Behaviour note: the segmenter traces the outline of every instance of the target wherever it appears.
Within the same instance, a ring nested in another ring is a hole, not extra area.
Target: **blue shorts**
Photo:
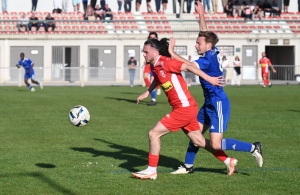
[[[225,98],[227,99],[220,101],[222,100],[213,101],[212,104],[204,104],[199,111],[198,114],[197,118],[200,123],[204,125],[208,125],[210,130],[210,133],[222,133],[226,132],[230,116],[230,102],[228,98]]]
[[[34,80],[34,71],[33,68],[29,74],[25,71],[27,70],[25,70],[24,79],[29,79],[29,78]]]
[[[153,77],[153,73],[154,72],[150,71],[150,77]]]

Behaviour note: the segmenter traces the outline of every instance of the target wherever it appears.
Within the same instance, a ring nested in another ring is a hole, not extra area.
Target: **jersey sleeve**
[[[209,60],[208,62],[207,58],[203,57],[200,57],[198,60],[194,61],[197,65],[198,65],[199,69],[203,70],[208,68],[209,64]]]
[[[19,66],[22,66],[21,60],[19,60],[18,63]]]
[[[181,67],[183,63],[183,62],[173,59],[170,58],[170,59],[164,61],[165,65],[164,65],[165,70],[168,70],[169,72],[176,73],[181,73]]]
[[[32,65],[33,63],[31,59],[28,59],[28,64]]]

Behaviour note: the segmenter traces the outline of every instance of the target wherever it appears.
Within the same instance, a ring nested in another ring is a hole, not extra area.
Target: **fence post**
[[[80,69],[80,77],[81,87],[84,87],[84,65],[82,65]]]
[[[22,85],[22,69],[20,68],[18,68],[18,87],[21,87]]]

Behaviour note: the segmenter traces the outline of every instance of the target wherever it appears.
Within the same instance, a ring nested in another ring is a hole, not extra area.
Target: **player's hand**
[[[138,105],[140,101],[148,97],[149,93],[149,91],[146,91],[146,92],[142,94],[137,98],[136,102]]]
[[[221,76],[219,77],[210,77],[208,78],[210,79],[206,80],[214,86],[224,86],[225,84],[225,79]]]
[[[174,37],[171,37],[170,40],[168,49],[170,54],[171,53],[175,50],[174,49],[176,41]]]
[[[204,15],[204,9],[202,4],[199,0],[195,0],[195,8],[198,13],[198,14],[203,15]]]
[[[276,71],[277,70],[273,69],[273,73],[276,73]]]

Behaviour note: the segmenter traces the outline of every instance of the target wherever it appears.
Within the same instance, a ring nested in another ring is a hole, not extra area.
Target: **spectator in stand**
[[[261,8],[257,5],[256,5],[253,10],[252,13],[252,19],[253,21],[256,17],[260,19],[258,20],[261,20],[263,15],[263,12]]]
[[[113,20],[113,16],[112,11],[108,6],[108,4],[105,4],[103,17],[105,21],[106,16],[107,17],[111,18],[109,19],[112,20]]]
[[[210,0],[203,0],[203,4],[204,10],[205,11],[206,6],[207,8],[207,12],[210,13],[211,13],[210,4]]]
[[[179,5],[179,9],[181,12],[181,0],[178,0]],[[186,13],[185,9],[184,11],[184,6],[182,9],[182,13]]]
[[[191,9],[193,0],[185,0],[186,2],[187,9],[187,13],[191,13]]]
[[[62,12],[66,13],[68,9],[68,6],[69,0],[62,0]]]
[[[100,20],[104,20],[105,19],[104,14],[105,13],[103,9],[98,5],[96,5],[96,8],[94,10],[96,21],[99,17]]]
[[[228,0],[222,0],[222,6],[224,13],[226,13],[225,9],[228,3]]]
[[[288,9],[290,1],[291,0],[284,0],[283,5],[284,3],[284,12],[287,13],[288,13]]]
[[[156,10],[156,12],[160,12],[161,2],[161,0],[155,0]]]
[[[106,4],[106,1],[104,0],[100,0],[100,4],[102,9],[104,9]]]
[[[72,0],[74,11],[75,12],[79,12],[80,10],[80,0]]]
[[[94,10],[91,5],[88,5],[88,6],[85,13],[84,18],[84,20],[89,20],[89,17],[92,16],[94,17],[95,15]]]
[[[270,3],[269,4],[268,0],[265,0],[265,1],[262,6],[263,8],[263,13],[265,17],[267,12],[268,13],[269,13],[270,16],[272,12],[272,7]]]
[[[40,30],[39,29],[40,23],[39,25],[38,19],[33,12],[31,16],[29,19],[29,22],[28,27],[30,32],[32,28],[32,27],[36,27],[36,31]]]
[[[250,8],[250,5],[246,5],[244,9],[243,10],[243,15],[245,20],[251,20],[252,16],[252,12]]]
[[[121,12],[123,2],[125,1],[123,0],[117,0],[118,6],[118,12]]]
[[[141,0],[136,0],[136,12],[140,12]],[[130,4],[131,6],[131,2],[130,0]],[[125,0],[125,2],[126,4],[126,0]],[[129,0],[127,0],[127,1],[128,1]],[[125,6],[124,7],[125,9]]]
[[[218,11],[218,0],[211,0],[212,2],[212,7],[213,13],[217,13]]]
[[[242,10],[241,5],[238,0],[236,0],[233,5],[233,14],[234,16],[238,15],[236,16],[241,16],[241,8]]]
[[[298,14],[300,14],[300,0],[298,0]]]
[[[146,0],[147,2],[147,9],[148,13],[152,13],[153,11],[151,5],[151,0]]]
[[[227,16],[227,17],[232,16],[233,16],[233,5],[231,0],[229,0],[227,5],[225,7],[225,12]]]
[[[17,27],[19,31],[20,32],[21,32],[21,28],[24,27],[25,27],[25,31],[29,30],[28,29],[28,22],[29,22],[27,18],[26,19],[26,14],[25,13],[23,14],[22,15],[19,19],[19,21],[17,25]]]
[[[273,0],[272,5],[272,16],[275,17],[279,16],[280,18],[281,14],[281,10],[277,4],[275,0]]]
[[[98,0],[91,0],[90,3],[90,4],[93,10],[95,8],[97,1]],[[102,6],[102,8],[103,8],[103,7]]]
[[[49,12],[45,18],[44,27],[45,25],[45,31],[48,32],[50,26],[52,29],[53,32],[56,26],[54,22],[54,18],[52,17],[51,16]]]
[[[2,0],[2,13],[7,13],[7,0]]]
[[[168,0],[162,0],[163,9],[163,13],[166,13],[167,10]]]
[[[54,8],[53,13],[61,13],[61,11],[62,11],[60,7],[61,7],[62,3],[62,1],[60,0],[55,0],[53,1],[54,5]]]
[[[31,11],[34,12],[36,11],[38,0],[32,0],[32,7]]]
[[[87,7],[88,1],[89,0],[82,0],[83,8],[84,12],[84,16],[85,15]]]
[[[125,13],[127,13],[131,12],[131,1],[133,0],[125,0],[124,5],[124,9]]]
[[[250,7],[252,13],[254,9],[256,5],[257,4],[253,2],[255,1],[251,0],[250,1],[249,3]],[[252,15],[253,17],[253,14]]]

